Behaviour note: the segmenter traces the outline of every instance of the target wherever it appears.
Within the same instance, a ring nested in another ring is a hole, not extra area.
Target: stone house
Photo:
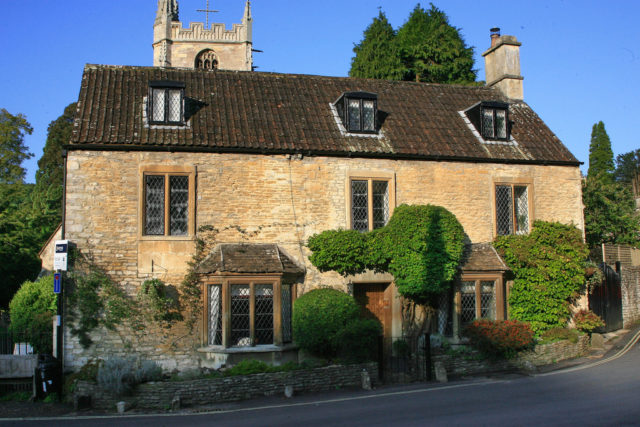
[[[455,337],[461,326],[477,317],[507,318],[505,264],[489,244],[498,234],[527,233],[536,219],[583,225],[579,162],[523,100],[517,39],[493,33],[491,46],[485,53],[488,86],[482,87],[252,72],[251,67],[226,60],[221,46],[211,45],[171,52],[179,43],[170,38],[183,33],[174,1],[159,1],[154,58],[161,58],[155,67],[87,65],[84,70],[72,138],[67,148],[65,206],[62,234],[132,295],[143,281],[154,277],[178,287],[196,251],[196,238],[206,236],[209,240],[207,257],[195,267],[203,290],[202,315],[193,332],[178,325],[169,331],[150,329],[136,342],[121,331],[95,330],[93,346],[84,350],[66,325],[64,336],[65,365],[78,367],[90,358],[135,352],[162,363],[167,368],[217,367],[249,354],[277,363],[295,357],[291,331],[291,308],[296,296],[323,285],[347,291],[381,320],[386,346],[401,336],[401,302],[390,275],[371,273],[345,278],[333,273],[319,273],[310,263],[306,240],[315,233],[340,228],[367,231],[383,226],[399,204],[432,204],[444,206],[460,220],[470,241],[469,252],[460,279],[442,301],[437,332]],[[245,40],[236,44],[251,48],[250,13],[248,1],[243,21]],[[157,37],[159,23],[172,31],[166,38]],[[193,33],[207,31],[192,24]]]

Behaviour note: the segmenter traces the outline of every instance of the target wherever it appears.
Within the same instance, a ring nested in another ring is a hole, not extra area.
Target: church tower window
[[[214,51],[210,49],[207,49],[200,52],[196,57],[195,64],[195,68],[209,70],[213,70],[218,68],[218,61],[216,55]]]

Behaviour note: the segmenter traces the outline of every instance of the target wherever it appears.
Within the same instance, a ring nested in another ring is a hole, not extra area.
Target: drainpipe
[[[60,320],[57,326],[57,344],[56,342],[57,350],[57,355],[61,367],[60,378],[63,378],[64,368],[64,330],[63,326],[64,322],[63,320],[64,306],[64,293],[65,283],[64,279],[61,284],[60,294],[58,295],[57,306],[57,315]],[[63,163],[63,184],[62,207],[61,230],[61,240],[65,240],[66,204],[67,162],[68,151],[63,149],[62,151]]]

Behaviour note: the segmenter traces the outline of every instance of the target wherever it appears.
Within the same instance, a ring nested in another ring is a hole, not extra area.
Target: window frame
[[[216,347],[240,349],[272,345],[279,346],[293,342],[294,337],[290,336],[290,340],[284,341],[284,323],[287,319],[282,318],[282,292],[283,286],[290,286],[290,305],[291,309],[296,298],[296,285],[287,281],[283,282],[281,275],[222,275],[207,278],[203,282],[203,290],[204,300],[202,342],[206,347]],[[233,285],[248,285],[250,289],[250,346],[239,346],[231,342],[232,331],[231,327],[232,319],[231,304],[232,290]],[[266,285],[272,285],[273,295],[273,343],[256,343],[255,308],[255,286]],[[221,326],[222,332],[221,344],[213,344],[209,342],[210,314],[210,285],[217,285],[221,287],[220,304],[222,324]],[[291,336],[291,328],[289,324],[289,333]]]
[[[185,98],[184,94],[185,86],[184,82],[165,80],[154,80],[149,81],[148,102],[147,116],[149,125],[185,125]],[[170,120],[169,115],[169,92],[178,90],[180,94],[180,110],[179,115],[180,119],[177,121]],[[164,120],[154,120],[154,91],[165,91],[164,100],[163,112]]]
[[[515,205],[514,201],[515,193],[515,187],[527,187],[527,209],[528,219],[527,230],[521,234],[527,234],[531,232],[532,224],[534,220],[533,197],[533,193],[534,187],[532,181],[519,179],[515,180],[511,179],[507,179],[503,180],[498,180],[494,181],[491,192],[494,230],[494,237],[500,236],[499,231],[498,208],[497,203],[496,192],[498,186],[511,186],[511,205],[512,227],[511,233],[506,235],[514,235],[518,234],[516,229],[517,223],[517,219],[515,215]]]
[[[377,103],[377,94],[369,92],[344,92],[334,104],[345,129],[348,133],[359,134],[378,134]],[[349,100],[357,100],[359,103],[359,129],[352,128],[350,125],[349,104]],[[373,101],[373,129],[365,129],[364,109],[363,105],[364,101]]]
[[[140,178],[139,195],[138,236],[139,240],[193,240],[195,235],[196,191],[196,168],[188,166],[175,166],[141,165],[139,171]],[[154,235],[146,234],[146,176],[164,176],[164,230],[163,234]],[[187,230],[186,234],[178,235],[170,235],[170,176],[184,176],[188,177],[188,195]]]
[[[501,101],[481,101],[466,110],[465,109],[465,114],[478,132],[479,137],[486,141],[504,141],[506,142],[511,140],[511,127],[509,117],[509,104]],[[504,111],[505,113],[504,125],[505,137],[498,137],[498,132],[496,116],[499,110]],[[492,127],[493,136],[487,134],[484,123],[484,112],[487,110],[491,110],[493,119],[493,129]]]
[[[395,173],[386,172],[352,171],[347,173],[346,186],[345,192],[347,201],[346,208],[347,229],[353,229],[353,208],[352,181],[367,181],[368,191],[367,209],[368,221],[368,232],[373,230],[373,181],[387,181],[387,186],[389,210],[387,222],[391,218],[396,204],[395,195]]]
[[[481,313],[481,292],[482,282],[490,281],[494,281],[495,310],[494,320],[504,320],[508,318],[506,299],[506,291],[504,278],[502,272],[485,272],[477,273],[463,273],[459,279],[454,282],[453,299],[454,314],[453,319],[453,336],[460,336],[462,331],[462,297],[461,286],[463,282],[475,282],[475,310],[476,314],[474,320],[482,318]],[[490,319],[488,316],[483,318]]]

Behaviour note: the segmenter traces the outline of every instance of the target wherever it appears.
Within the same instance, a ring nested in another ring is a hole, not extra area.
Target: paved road
[[[262,407],[252,407],[250,402],[230,407],[225,411],[193,415],[186,415],[46,420],[47,425],[74,426],[82,425],[155,426],[190,426],[207,425],[230,426],[320,426],[443,425],[519,425],[640,425],[640,344],[636,344],[622,355],[600,361],[593,366],[583,366],[530,377],[516,376],[451,383],[443,385],[417,385],[393,388],[370,392],[358,392],[328,395],[323,398],[301,397],[290,400],[279,399],[270,401]],[[37,421],[24,421],[16,425],[35,425]]]

